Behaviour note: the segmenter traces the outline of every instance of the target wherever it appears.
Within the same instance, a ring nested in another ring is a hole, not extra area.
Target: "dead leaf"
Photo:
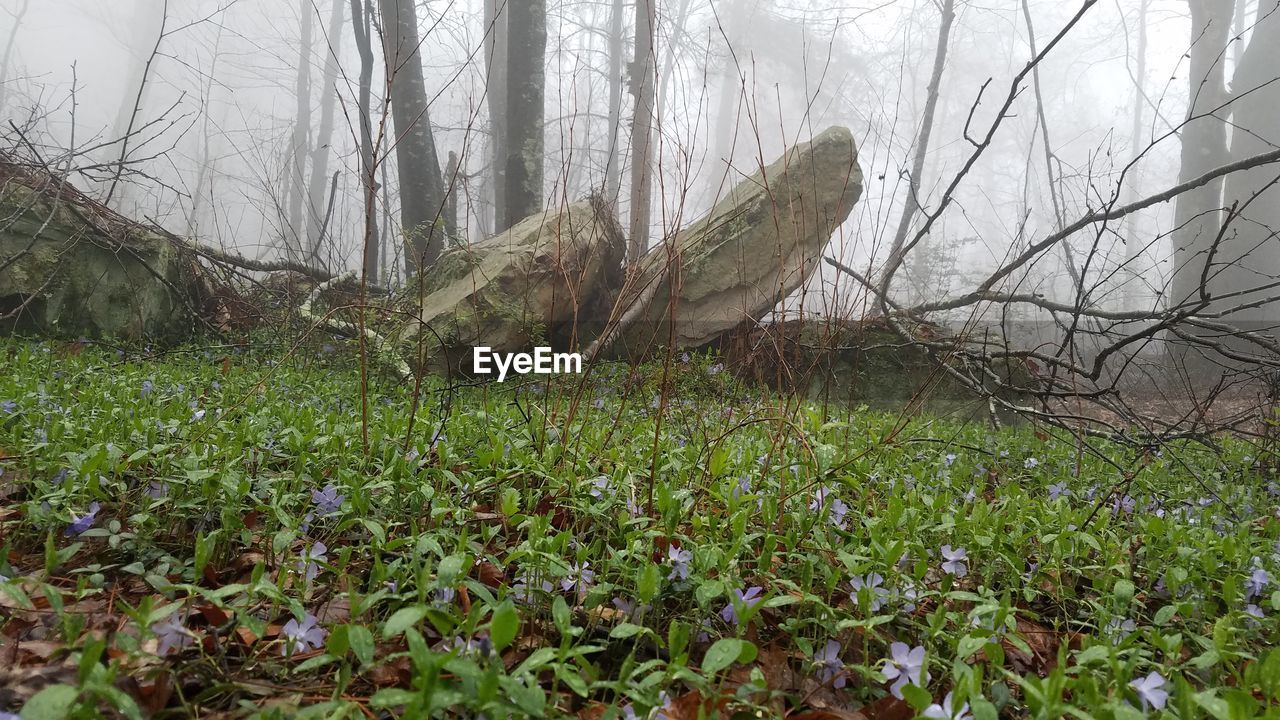
[[[891,695],[882,698],[864,707],[861,713],[869,720],[912,720],[916,715],[914,709],[904,701]]]

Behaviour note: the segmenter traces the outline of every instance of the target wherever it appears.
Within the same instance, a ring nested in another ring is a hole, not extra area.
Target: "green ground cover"
[[[429,381],[416,391],[371,376],[364,395],[354,350],[322,344],[297,353],[202,347],[155,357],[98,346],[1,341],[0,351],[0,631],[1,710],[28,719],[72,717],[536,717],[1055,718],[1280,716],[1280,651],[1273,649],[1280,610],[1278,487],[1260,449],[1238,441],[1141,448],[1029,428],[1008,429],[804,405],[742,388],[709,357],[645,367],[601,366],[582,377],[483,386]]]

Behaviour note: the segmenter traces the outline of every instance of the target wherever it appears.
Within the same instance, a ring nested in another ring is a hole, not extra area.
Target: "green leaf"
[[[500,651],[508,647],[517,635],[520,623],[519,615],[510,600],[500,604],[493,614],[490,630],[490,637],[496,649]]]
[[[723,638],[718,640],[707,650],[701,666],[704,673],[713,675],[730,666],[742,656],[749,653],[754,657],[754,653],[749,652],[746,646],[751,646],[751,650],[755,650],[754,645],[746,641],[734,638]]]
[[[1205,691],[1194,694],[1194,698],[1197,704],[1211,715],[1220,720],[1231,720],[1231,714],[1229,704],[1221,698],[1217,697],[1213,691]]]
[[[997,720],[998,716],[998,711],[994,704],[982,698],[974,698],[970,700],[971,710],[974,720]]]
[[[56,684],[48,687],[32,696],[22,708],[19,717],[23,720],[63,720],[67,718],[80,693],[78,688],[64,684]]]
[[[418,694],[410,691],[398,688],[385,688],[377,692],[370,698],[369,703],[372,707],[385,708],[412,704],[418,697]]]
[[[933,703],[932,697],[927,690],[916,685],[909,683],[902,687],[903,698],[917,711],[923,710]]]
[[[1128,606],[1135,594],[1135,588],[1134,583],[1126,579],[1121,579],[1115,583],[1113,590],[1113,594],[1118,603],[1124,606]]]
[[[645,627],[631,623],[624,622],[612,629],[609,636],[613,639],[624,639],[632,637],[646,631]]]
[[[1174,605],[1167,605],[1160,608],[1153,619],[1153,624],[1157,626],[1163,626],[1169,623],[1176,613],[1178,608]]]
[[[388,618],[384,624],[383,633],[384,639],[389,639],[403,633],[407,628],[415,626],[426,617],[428,610],[426,606],[416,605],[399,609]]]
[[[373,634],[365,625],[348,625],[348,640],[351,650],[362,664],[367,664],[372,661],[375,653],[375,644]]]

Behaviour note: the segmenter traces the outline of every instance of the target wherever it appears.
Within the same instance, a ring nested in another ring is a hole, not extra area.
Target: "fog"
[[[936,300],[970,286],[1021,248],[1091,210],[1156,192],[1179,182],[1180,133],[1189,105],[1188,58],[1194,44],[1187,2],[1134,0],[1079,4],[1054,2],[957,3],[918,191],[909,183],[939,37],[940,2],[852,3],[671,0],[656,4],[657,109],[654,120],[655,191],[649,240],[651,247],[709,208],[731,185],[830,124],[852,129],[867,182],[864,195],[826,253],[870,275],[885,262],[909,195],[929,214],[967,162],[1017,78],[1016,98],[991,141],[950,194],[948,208],[907,256],[895,291],[903,304]],[[359,60],[347,1],[329,2],[6,0],[0,36],[9,38],[3,112],[45,156],[88,170],[76,181],[126,215],[163,224],[168,230],[256,257],[280,257],[303,230],[289,207],[290,187],[322,163],[338,176],[328,236],[316,258],[331,270],[359,267],[366,218],[360,171],[357,90]],[[627,217],[632,95],[624,88],[617,114],[618,147],[610,153],[610,2],[552,2],[547,5],[544,202],[554,206],[607,186],[610,164],[623,166],[617,211]],[[441,169],[449,152],[459,154],[459,236],[472,241],[494,232],[485,38],[490,32],[481,1],[418,2],[418,21],[430,121]],[[1108,286],[1092,301],[1114,309],[1155,302],[1172,273],[1173,202],[1162,202],[1134,214],[1084,247],[1050,254],[1015,277],[1019,291],[1066,299],[1073,286],[1068,260]],[[801,295],[801,306],[855,315],[867,307],[866,289],[824,264]],[[390,127],[381,136],[383,187],[376,210],[385,252],[397,258],[398,194]],[[1238,35],[1223,59],[1228,79],[1249,38],[1257,3],[1247,3],[1229,21]],[[388,126],[385,69],[374,70],[372,126]],[[1025,77],[1033,43],[1042,50],[1080,12],[1080,18]],[[314,223],[327,215],[327,193],[313,190],[304,207]],[[627,4],[621,30],[629,69],[636,15]],[[383,262],[380,279],[396,283],[401,261]],[[318,137],[325,106],[334,117],[331,137]],[[118,189],[111,181],[122,153],[127,159]],[[337,75],[328,86],[323,71],[335,59]],[[300,88],[307,111],[298,133]],[[301,53],[304,24],[312,43]]]

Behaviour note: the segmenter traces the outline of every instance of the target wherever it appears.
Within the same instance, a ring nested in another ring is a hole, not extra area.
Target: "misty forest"
[[[788,718],[792,720],[1280,718],[1280,264],[1280,0],[434,0],[0,0],[0,720],[119,718]]]

